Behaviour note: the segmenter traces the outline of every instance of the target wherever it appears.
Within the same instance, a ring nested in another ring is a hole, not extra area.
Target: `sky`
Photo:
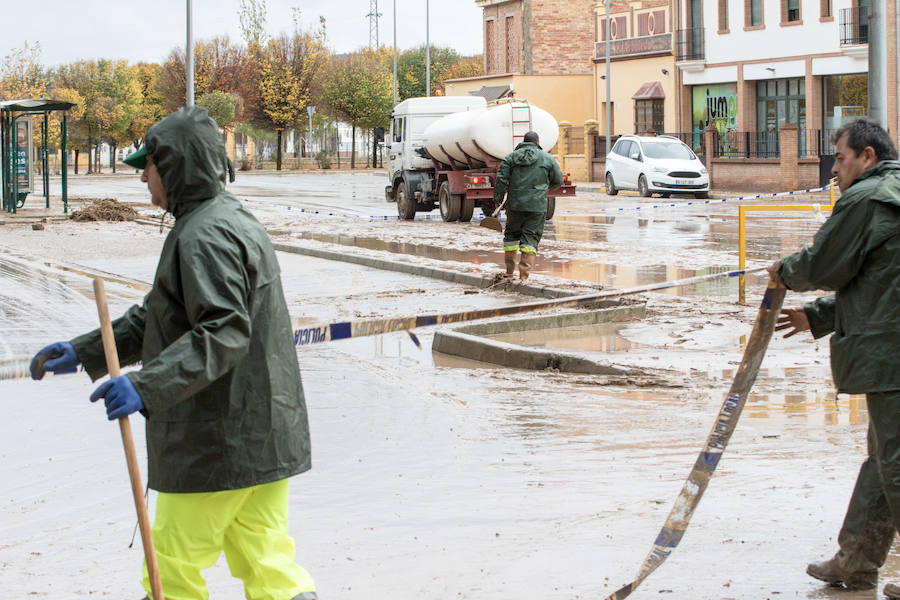
[[[107,58],[162,63],[174,47],[183,48],[186,40],[186,0],[156,0],[144,3],[118,2],[107,0],[39,0],[44,10],[34,13],[34,5],[24,2],[4,2],[3,22],[8,24],[0,38],[0,57],[26,44],[40,43],[41,64],[51,67],[81,59]],[[317,27],[320,15],[326,18],[329,45],[335,52],[346,52],[368,45],[370,0],[267,0],[267,30],[271,35],[289,31],[293,28],[292,7],[300,8],[302,24],[308,28]],[[482,53],[482,13],[473,0],[429,0],[431,45],[452,47],[464,56]],[[401,50],[424,45],[426,40],[426,0],[378,0],[380,44],[391,45],[393,37],[393,2],[397,7],[397,45]],[[240,0],[193,0],[193,38],[198,41],[225,34],[236,42],[242,42],[238,14]]]

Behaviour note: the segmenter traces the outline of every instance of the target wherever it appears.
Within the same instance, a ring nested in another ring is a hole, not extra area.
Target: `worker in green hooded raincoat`
[[[520,280],[527,280],[535,262],[538,245],[543,233],[547,209],[547,195],[549,190],[559,188],[563,183],[563,175],[554,158],[540,147],[538,133],[531,131],[525,134],[523,141],[501,162],[495,182],[493,200],[499,205],[507,194],[506,209],[507,218],[504,236],[505,274],[510,277],[514,276],[517,253],[522,252],[518,263]]]
[[[817,299],[801,308],[784,310],[775,329],[788,331],[785,338],[807,329],[817,338],[831,334],[831,363],[834,382],[839,393],[866,394],[869,415],[868,456],[861,468],[838,539],[839,551],[830,559],[808,565],[807,574],[830,584],[858,588],[876,587],[879,568],[884,564],[900,525],[900,168],[896,148],[887,133],[874,122],[859,120],[840,128],[833,137],[836,143],[834,172],[842,195],[833,208],[832,215],[817,232],[812,245],[769,266],[769,274],[794,291],[829,290],[836,294]],[[883,590],[887,597],[900,600],[900,586],[889,582]]]
[[[232,574],[243,580],[246,598],[274,600],[311,600],[317,597],[311,576],[295,562],[295,546],[288,530],[288,477],[310,469],[310,445],[306,407],[278,263],[265,228],[224,187],[228,161],[218,128],[205,109],[187,106],[157,123],[147,133],[144,147],[124,162],[142,170],[154,204],[174,214],[175,224],[165,240],[151,292],[112,324],[121,365],[143,362],[141,368],[102,383],[89,398],[93,401],[103,398],[111,421],[139,410],[146,419],[149,487],[159,492],[152,533],[166,600],[193,600],[209,598],[201,570],[212,566],[224,550]],[[66,342],[56,342],[39,351],[32,362],[32,376],[38,380],[45,371],[64,371],[81,364],[94,381],[107,373],[99,329]],[[149,597],[151,592],[145,564],[142,583]]]

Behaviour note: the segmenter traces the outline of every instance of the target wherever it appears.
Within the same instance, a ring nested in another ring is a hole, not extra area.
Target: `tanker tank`
[[[444,116],[427,127],[423,134],[423,141],[426,151],[437,160],[458,169],[467,168],[470,164],[478,166],[499,162],[521,142],[525,133],[532,130],[538,133],[541,147],[548,151],[555,145],[558,139],[558,123],[547,111],[523,101],[507,100],[489,104],[486,108],[465,111]]]

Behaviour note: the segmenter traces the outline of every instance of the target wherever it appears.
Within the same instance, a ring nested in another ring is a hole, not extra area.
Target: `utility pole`
[[[430,68],[430,0],[426,0],[426,97],[430,97],[431,93]]]
[[[313,169],[313,153],[312,149],[313,131],[313,123],[312,121],[316,108],[315,106],[307,106],[307,110],[309,119],[308,148],[309,157],[310,169]]]
[[[379,42],[379,19],[382,15],[378,11],[378,0],[370,0],[370,12],[366,15],[369,19],[369,46],[373,49],[377,49],[380,47]]]
[[[606,129],[606,156],[610,153],[611,135],[610,129],[611,127],[611,99],[610,56],[610,12],[611,0],[604,0],[605,10],[605,55],[606,77],[606,121],[605,125]]]
[[[194,66],[192,32],[192,0],[186,0],[186,54],[185,58],[186,68],[186,106],[190,107],[194,105]]]
[[[397,19],[396,0],[393,0],[393,105],[396,106],[398,102],[398,79],[397,75],[398,67],[397,30]]]
[[[868,17],[868,65],[869,69],[868,78],[868,118],[877,122],[886,130],[888,129],[887,114],[887,59],[886,0],[872,0]]]

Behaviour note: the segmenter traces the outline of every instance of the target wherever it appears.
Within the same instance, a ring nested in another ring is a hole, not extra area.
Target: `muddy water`
[[[601,324],[573,326],[540,330],[520,331],[483,336],[490,339],[513,344],[532,347],[546,347],[561,348],[591,352],[620,352],[640,347],[638,343],[630,341],[618,333],[624,326],[620,323],[601,323]]]

